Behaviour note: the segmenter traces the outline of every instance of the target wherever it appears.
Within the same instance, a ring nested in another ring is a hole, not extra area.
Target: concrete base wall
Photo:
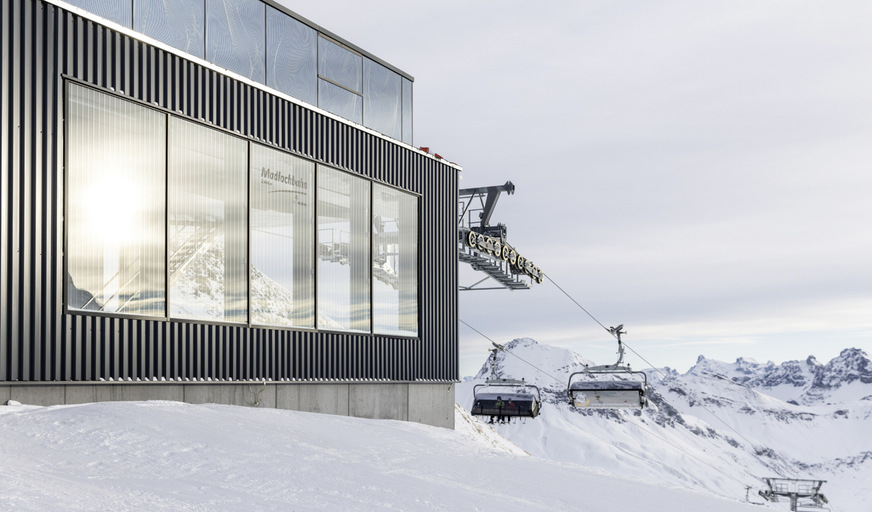
[[[5,404],[7,400],[15,400],[23,404],[43,406],[111,401],[169,400],[197,404],[208,403],[273,408],[377,419],[390,419],[416,422],[450,429],[454,429],[454,407],[455,391],[453,383],[332,383],[304,384],[279,382],[255,383],[124,383],[120,382],[78,383],[8,383],[0,383],[0,404]]]

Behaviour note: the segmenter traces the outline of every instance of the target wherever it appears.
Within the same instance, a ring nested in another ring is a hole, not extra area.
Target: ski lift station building
[[[458,381],[457,214],[459,167],[412,146],[412,77],[271,0],[4,0],[0,5],[2,100],[0,104],[0,198],[0,399],[40,405],[150,399],[272,407],[453,426],[454,382]]]

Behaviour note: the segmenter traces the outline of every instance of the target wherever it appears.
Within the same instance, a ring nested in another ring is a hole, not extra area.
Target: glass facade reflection
[[[369,217],[370,181],[320,165],[318,171],[317,238],[318,268],[317,304],[319,328],[358,331],[370,331],[370,270]]]
[[[361,124],[395,139],[412,145],[412,81],[371,59],[319,35],[317,30],[260,0],[66,0],[71,4],[137,31],[166,44],[263,84],[351,121]]]
[[[69,84],[67,172],[68,205],[67,264],[67,304],[73,309],[152,316],[165,315],[164,214],[166,116],[158,111],[77,85]]]
[[[317,50],[318,38],[317,31],[272,7],[267,7],[267,85],[313,105],[318,104],[317,77]]]
[[[416,336],[418,325],[418,301],[417,297],[418,283],[418,201],[415,196],[380,184],[373,184],[372,257],[373,331],[377,333]]]
[[[134,0],[134,30],[142,33],[192,55],[202,58],[205,56],[205,21],[204,0]]]
[[[70,4],[76,6],[126,27],[131,29],[132,17],[132,0],[65,0]]]
[[[256,144],[252,144],[250,171],[251,205],[251,305],[252,324],[291,326],[314,328],[314,252],[311,247],[314,236],[314,185],[315,163]]]
[[[319,105],[325,110],[344,118],[361,124],[363,115],[362,97],[345,89],[324,80],[319,80]]]
[[[412,194],[345,172],[92,88],[69,83],[67,99],[67,282],[66,305],[72,310],[287,327],[362,332],[407,336],[418,336],[418,198]]]
[[[362,85],[362,64],[363,60],[361,56],[321,36],[318,45],[318,57],[319,77],[332,82],[354,92],[360,93]]]
[[[403,118],[401,140],[410,144],[413,139],[413,133],[412,129],[413,123],[413,105],[412,82],[405,78],[403,78],[402,101],[403,102],[402,113]]]
[[[400,138],[402,133],[402,84],[400,75],[377,63],[367,59],[364,63],[364,77],[365,81],[364,94],[364,117],[363,124],[380,132]]]
[[[170,315],[179,318],[241,322],[247,321],[247,163],[247,141],[223,132],[173,117],[170,122],[168,185],[168,215]]]
[[[243,76],[262,83],[265,82],[265,42],[266,38],[265,17],[265,5],[259,0],[206,0],[206,59]]]

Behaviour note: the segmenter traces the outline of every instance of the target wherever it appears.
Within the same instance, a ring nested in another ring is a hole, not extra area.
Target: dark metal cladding
[[[40,0],[5,0],[0,3],[0,273],[0,381],[42,381],[200,379],[250,380],[379,379],[402,381],[457,381],[458,374],[456,214],[458,171],[449,165],[337,120],[110,29]],[[420,194],[419,335],[417,339],[134,318],[65,314],[63,301],[64,107],[64,77],[81,81],[306,157]]]

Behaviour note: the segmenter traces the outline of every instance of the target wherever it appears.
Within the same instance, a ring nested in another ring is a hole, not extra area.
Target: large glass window
[[[264,83],[265,53],[265,5],[259,0],[206,0],[207,13],[206,38],[206,59],[216,64],[253,80]]]
[[[164,213],[166,115],[149,108],[75,84],[70,84],[67,126],[68,139],[67,170],[68,207],[67,238],[67,303],[69,308],[116,313],[163,316],[165,312]]]
[[[173,318],[418,336],[418,199],[412,195],[314,162],[75,83],[68,83],[66,186],[67,303],[68,309]]]
[[[252,323],[314,328],[314,283],[315,260],[313,247],[314,233],[314,163],[303,159],[256,144],[251,145],[251,309]]]
[[[371,267],[370,250],[370,182],[345,172],[318,166],[317,240],[318,262],[317,270],[318,280],[317,292],[318,328],[360,331],[370,331],[370,271]]]
[[[204,0],[134,0],[134,29],[153,38],[192,55],[203,58],[205,53],[204,32]]]
[[[217,130],[172,117],[170,127],[168,186],[169,207],[168,214],[170,316],[181,318],[235,322],[247,322],[247,171],[247,143],[242,139]]]
[[[317,105],[317,31],[271,7],[267,7],[267,85],[313,105]]]
[[[418,213],[417,198],[407,193],[378,184],[373,184],[372,265],[373,331],[377,333],[417,336],[418,320],[417,292],[418,254]]]
[[[399,140],[402,136],[402,116],[401,105],[402,85],[400,75],[369,59],[364,59],[364,125]]]

